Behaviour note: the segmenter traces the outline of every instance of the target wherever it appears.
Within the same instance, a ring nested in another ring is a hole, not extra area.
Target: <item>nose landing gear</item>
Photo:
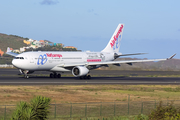
[[[24,76],[25,79],[29,79],[29,77],[27,74],[25,75]]]
[[[28,73],[29,71],[28,70],[24,70],[23,73],[24,73],[24,77],[25,79],[29,79]]]

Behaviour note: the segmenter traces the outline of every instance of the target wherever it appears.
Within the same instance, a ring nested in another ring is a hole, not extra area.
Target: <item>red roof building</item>
[[[4,52],[3,51],[2,52],[0,48],[0,56],[3,56]]]

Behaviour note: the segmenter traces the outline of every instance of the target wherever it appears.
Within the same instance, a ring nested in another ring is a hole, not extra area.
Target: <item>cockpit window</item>
[[[21,59],[19,57],[15,57],[14,59]]]
[[[13,59],[24,59],[24,57],[16,57]]]

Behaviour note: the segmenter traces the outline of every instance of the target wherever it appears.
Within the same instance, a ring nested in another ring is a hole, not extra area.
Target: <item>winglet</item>
[[[167,60],[172,59],[176,54],[172,55],[171,57],[167,58]]]

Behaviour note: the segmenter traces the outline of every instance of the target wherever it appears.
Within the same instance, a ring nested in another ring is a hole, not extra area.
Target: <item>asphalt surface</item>
[[[16,69],[0,69],[0,85],[86,85],[91,84],[95,85],[102,84],[113,84],[132,85],[146,84],[149,85],[169,85],[167,84],[175,85],[179,85],[180,83],[180,77],[136,77],[137,76],[141,76],[168,75],[180,75],[180,71],[110,71],[105,70],[103,71],[99,70],[95,70],[91,71],[91,75],[92,77],[90,80],[86,79],[81,79],[73,77],[52,78],[50,78],[48,76],[50,72],[42,71],[44,72],[39,71],[32,74],[29,79],[24,79],[22,75],[18,75],[19,71]],[[67,75],[71,75],[71,73],[63,73]],[[134,76],[134,77],[128,77],[129,75]]]

